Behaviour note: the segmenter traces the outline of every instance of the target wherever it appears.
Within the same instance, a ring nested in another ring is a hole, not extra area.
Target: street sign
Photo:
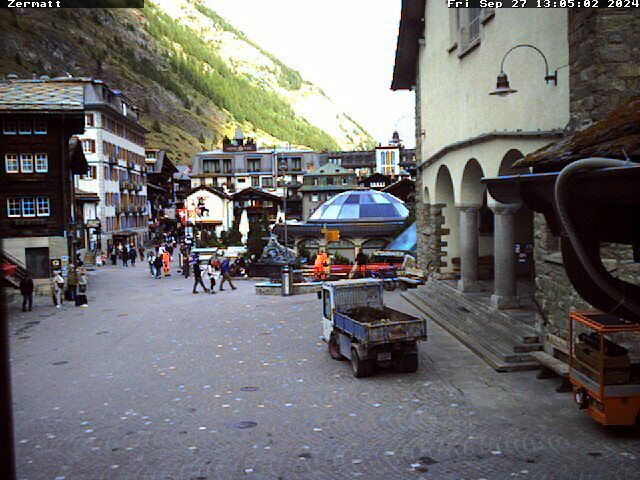
[[[335,242],[339,241],[340,237],[340,233],[338,229],[330,229],[324,228],[320,231],[325,234],[325,240],[327,243],[330,242]]]

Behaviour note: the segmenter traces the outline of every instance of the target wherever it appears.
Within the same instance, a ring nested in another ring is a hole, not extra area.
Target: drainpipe
[[[601,158],[590,158],[571,163],[562,170],[558,176],[555,186],[555,196],[558,214],[564,230],[578,258],[589,276],[599,288],[622,307],[635,314],[640,316],[640,304],[634,299],[627,297],[624,291],[620,291],[611,280],[611,275],[603,274],[601,269],[593,261],[576,232],[575,226],[570,218],[568,205],[569,201],[569,186],[573,176],[580,171],[628,166],[628,162],[613,159]]]

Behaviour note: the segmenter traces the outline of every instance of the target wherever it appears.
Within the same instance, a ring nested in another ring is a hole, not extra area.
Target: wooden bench
[[[572,390],[572,386],[568,378],[569,372],[569,368],[568,364],[543,351],[536,351],[528,353],[541,364],[542,369],[537,376],[538,379],[542,379],[555,378],[559,375],[562,380],[560,385],[555,390],[560,393],[571,392]]]

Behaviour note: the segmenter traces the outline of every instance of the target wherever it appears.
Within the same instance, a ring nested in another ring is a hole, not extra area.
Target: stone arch
[[[328,243],[326,250],[329,255],[339,255],[346,258],[350,261],[353,262],[355,258],[355,243],[351,238],[342,237],[336,242],[332,242]]]
[[[479,162],[475,158],[471,158],[466,164],[462,174],[460,194],[460,204],[464,206],[473,206],[480,207],[483,203],[486,193],[486,186],[480,181],[484,176],[483,170]]]
[[[526,167],[515,168],[513,165],[516,161],[524,157],[524,154],[520,150],[516,149],[511,149],[506,152],[501,161],[498,172],[498,176],[515,175],[525,173],[529,173]]]
[[[361,246],[363,253],[369,257],[371,257],[375,251],[382,250],[389,242],[383,238],[370,238],[363,242]]]
[[[441,243],[443,256],[440,266],[441,273],[446,274],[453,274],[454,259],[459,257],[459,214],[456,207],[454,184],[452,177],[448,168],[443,164],[439,169],[436,177],[435,200],[436,204],[441,206],[444,223],[442,226]]]
[[[314,237],[305,237],[296,242],[296,249],[299,254],[302,250],[308,252],[308,256],[307,261],[308,262],[316,256],[320,247],[320,243],[318,239]]]
[[[534,240],[534,215],[532,210],[524,204],[516,211],[514,220],[515,228],[514,236],[516,255],[517,269],[516,273],[518,278],[528,278],[533,280],[534,276],[533,246]],[[520,150],[514,148],[507,151],[501,161],[498,173],[499,176],[514,175],[528,173],[527,167],[516,168],[512,165],[517,161],[525,156]]]

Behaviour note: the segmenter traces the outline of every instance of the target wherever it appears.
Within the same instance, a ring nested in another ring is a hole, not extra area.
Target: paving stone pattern
[[[354,379],[348,363],[331,360],[321,339],[320,303],[313,294],[285,298],[255,295],[253,281],[237,281],[238,291],[191,295],[192,281],[177,275],[154,281],[143,264],[133,268],[107,267],[90,275],[89,309],[66,305],[58,312],[42,297],[29,315],[12,308],[10,318],[17,454],[19,479],[73,480],[78,479],[284,479],[581,479],[640,478],[640,435],[632,430],[601,428],[576,409],[570,395],[555,393],[556,381],[537,381],[533,372],[497,374],[432,322],[429,341],[421,346],[420,368],[417,374],[382,372],[369,379]],[[413,312],[395,292],[387,295],[388,304]]]

